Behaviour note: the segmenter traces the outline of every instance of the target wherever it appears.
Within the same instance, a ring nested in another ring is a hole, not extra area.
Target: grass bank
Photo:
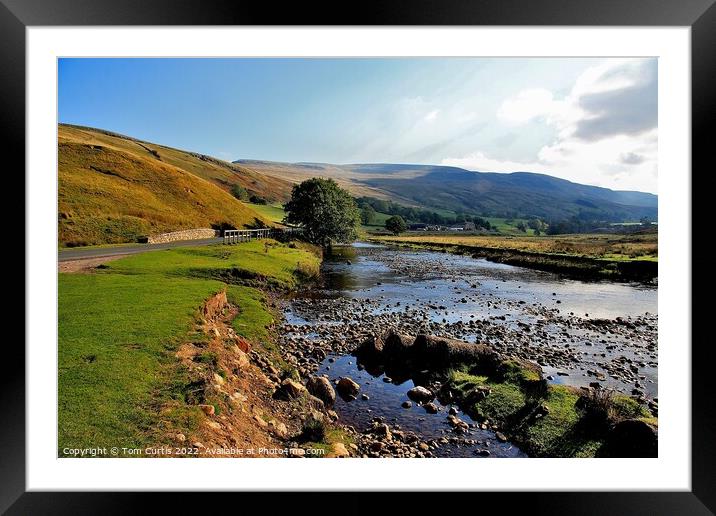
[[[320,260],[312,249],[302,244],[283,244],[268,240],[249,242],[234,246],[213,246],[171,249],[135,255],[112,262],[90,274],[59,274],[58,298],[58,451],[62,457],[64,448],[107,447],[117,446],[138,447],[162,442],[166,428],[192,430],[202,415],[199,409],[182,403],[186,396],[189,379],[187,372],[174,357],[181,342],[202,340],[206,336],[195,330],[203,301],[225,288],[230,302],[239,309],[233,324],[236,331],[260,347],[270,343],[269,329],[274,319],[266,291],[280,289],[294,289],[305,279],[317,274]]]
[[[489,235],[429,235],[373,236],[369,240],[417,248],[424,248],[480,257],[497,262],[561,273],[576,277],[623,280],[650,281],[658,276],[658,235],[653,233],[623,235],[603,234],[585,234],[531,237],[527,236],[520,237]]]
[[[249,203],[248,205],[255,211],[268,220],[275,223],[282,223],[283,219],[286,215],[282,204],[265,204],[267,205]]]
[[[587,391],[561,385],[550,385],[540,379],[540,375],[513,362],[505,362],[499,374],[484,376],[454,370],[450,375],[448,386],[463,410],[476,420],[498,428],[512,441],[532,457],[576,457],[621,456],[623,448],[627,447],[629,456],[650,456],[655,454],[654,441],[639,435],[622,435],[618,425],[626,421],[631,425],[636,425],[647,434],[659,424],[646,408],[630,397],[601,390],[592,389]]]

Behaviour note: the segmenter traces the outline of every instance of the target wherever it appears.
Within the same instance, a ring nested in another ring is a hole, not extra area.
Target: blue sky
[[[448,164],[481,171],[531,171],[547,173],[579,182],[619,189],[634,189],[656,192],[656,60],[546,58],[388,58],[384,59],[61,59],[58,64],[59,121],[108,129],[142,139],[231,160],[248,159],[342,163],[377,162]]]

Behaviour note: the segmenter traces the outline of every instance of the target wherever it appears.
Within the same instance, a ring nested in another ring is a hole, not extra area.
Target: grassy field
[[[139,237],[182,229],[229,225],[239,228],[254,224],[257,218],[264,223],[271,222],[252,207],[235,199],[228,191],[233,184],[240,184],[251,190],[274,196],[288,195],[289,185],[236,167],[228,163],[173,149],[107,134],[99,131],[60,125],[58,136],[58,237],[60,246],[136,242]]]
[[[285,215],[285,212],[281,204],[266,205],[256,204],[248,204],[252,209],[258,213],[263,217],[269,221],[277,223],[281,223]]]
[[[525,219],[510,219],[494,217],[489,217],[485,218],[490,222],[492,228],[496,229],[500,233],[506,235],[515,235],[519,236],[534,235],[534,229],[527,228],[525,233],[521,231],[516,227],[520,222],[524,223],[526,227],[528,221]]]
[[[602,279],[653,283],[658,278],[658,235],[653,233],[619,235],[613,234],[584,234],[534,237],[526,236],[515,237],[506,235],[479,235],[409,234],[398,236],[371,235],[367,239],[378,242],[391,243],[407,247],[424,248],[460,254],[465,254],[501,263],[559,273],[578,279]]]
[[[229,301],[239,307],[239,313],[233,324],[238,333],[252,340],[266,339],[266,327],[274,318],[266,305],[264,292],[257,287],[268,285],[284,288],[295,288],[303,277],[317,273],[320,259],[307,248],[270,241],[256,241],[233,246],[213,246],[175,249],[134,255],[108,264],[106,268],[91,274],[59,274],[58,355],[58,448],[101,446],[140,446],[161,441],[163,429],[167,427],[192,429],[199,418],[198,410],[182,403],[189,380],[173,355],[180,342],[205,338],[192,330],[204,299],[226,288]],[[173,410],[163,410],[169,401]]]
[[[433,244],[471,248],[522,251],[537,253],[563,255],[604,259],[612,261],[644,260],[658,261],[658,235],[654,233],[624,235],[608,234],[583,234],[533,237],[524,236],[520,237],[497,235],[410,235],[383,237],[376,237],[377,240],[410,244]]]
[[[379,212],[376,212],[373,220],[371,224],[365,225],[361,225],[361,229],[366,232],[374,232],[380,230],[384,230],[386,220],[391,217],[391,215]]]

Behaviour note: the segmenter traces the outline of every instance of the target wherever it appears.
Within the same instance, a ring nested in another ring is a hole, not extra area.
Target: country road
[[[196,246],[212,244],[217,244],[223,242],[223,238],[213,238],[209,239],[180,241],[156,244],[141,244],[112,247],[103,247],[62,249],[58,253],[58,262],[72,261],[96,258],[115,257],[151,251],[167,249],[179,247]]]

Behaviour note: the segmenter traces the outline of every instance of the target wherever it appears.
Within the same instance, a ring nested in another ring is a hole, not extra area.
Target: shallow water
[[[392,382],[384,382],[385,374],[374,376],[365,370],[357,368],[355,356],[346,355],[338,357],[330,357],[320,367],[318,374],[325,374],[331,378],[336,377],[349,376],[361,386],[360,393],[369,395],[369,399],[365,400],[360,397],[348,402],[337,396],[335,409],[343,422],[347,422],[359,430],[367,428],[374,417],[381,417],[392,427],[397,424],[401,429],[419,433],[424,441],[433,439],[448,438],[454,435],[447,422],[448,406],[442,404],[437,400],[433,401],[441,410],[436,414],[430,414],[414,402],[410,408],[404,408],[400,405],[409,399],[406,392],[416,385],[410,378],[399,384]],[[437,457],[474,457],[477,449],[488,449],[493,457],[525,457],[524,453],[511,443],[500,443],[493,432],[473,427],[465,437],[480,444],[463,444],[458,440],[446,443],[433,452]],[[459,410],[458,417],[469,424],[476,425],[470,417]]]
[[[285,312],[288,324],[315,325],[317,332],[333,323],[321,312],[321,303],[341,297],[354,300],[371,314],[403,313],[439,333],[444,330],[466,342],[478,341],[510,346],[504,335],[516,336],[525,344],[550,350],[567,346],[577,359],[554,367],[544,363],[543,369],[553,382],[584,386],[595,380],[591,371],[599,371],[603,385],[629,393],[634,385],[618,375],[609,375],[609,367],[627,358],[630,364],[638,364],[638,385],[650,397],[657,396],[656,334],[657,289],[643,285],[605,282],[588,282],[566,279],[559,275],[438,252],[397,249],[369,244],[358,244],[338,249],[323,264],[324,286],[301,295],[313,299],[310,310],[299,303],[290,304]],[[406,393],[414,384],[410,379],[399,385],[387,383],[359,368],[353,356],[328,356],[321,364],[317,374],[326,374],[332,379],[348,375],[361,385],[361,394],[368,394],[369,400],[337,401],[336,409],[342,421],[362,431],[376,415],[385,418],[387,423],[418,432],[427,440],[451,436],[446,421],[447,407],[432,416],[415,404],[408,410],[400,405],[407,399]],[[474,456],[475,449],[486,448],[496,457],[524,456],[521,451],[509,443],[499,443],[491,431],[472,428],[467,438],[479,440],[477,445],[461,446],[450,443],[440,447],[436,454],[444,456]],[[614,319],[619,317],[647,328],[628,333],[600,330],[584,324],[595,319]],[[487,321],[506,333],[495,336],[469,326],[473,321]],[[460,413],[459,417],[469,423],[473,423],[467,415]],[[312,333],[308,338],[318,338],[319,333]]]

